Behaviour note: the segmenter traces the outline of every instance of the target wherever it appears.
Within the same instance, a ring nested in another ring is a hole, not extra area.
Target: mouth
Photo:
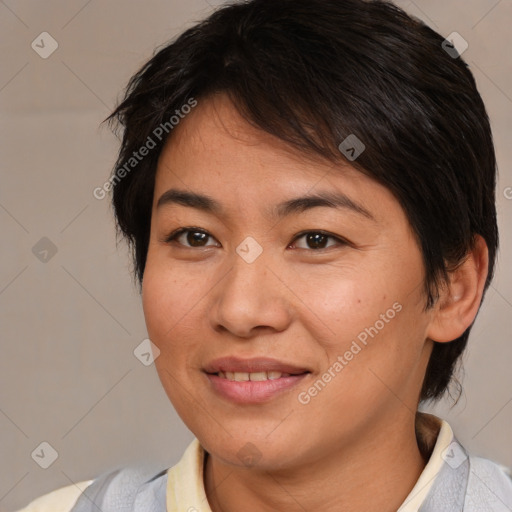
[[[291,374],[278,371],[273,371],[247,372],[226,372],[220,371],[214,374],[221,378],[237,382],[245,382],[249,381],[254,382],[260,382],[270,380],[274,380],[279,379],[285,377],[290,377]]]
[[[311,372],[308,368],[268,358],[241,359],[232,357],[217,359],[205,367],[204,371],[215,394],[226,400],[240,404],[260,403],[267,402],[295,386]]]

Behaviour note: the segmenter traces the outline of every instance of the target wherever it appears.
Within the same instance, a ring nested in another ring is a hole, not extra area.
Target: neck
[[[424,443],[420,442],[423,452],[421,453],[416,437],[416,428],[419,433],[426,424],[419,422],[406,410],[407,416],[394,421],[388,428],[373,428],[358,436],[360,440],[337,448],[333,447],[326,456],[305,460],[302,465],[271,470],[234,467],[208,455],[205,466],[205,489],[213,512],[233,512],[241,510],[248,512],[262,512],[284,510],[310,510],[360,512],[392,512],[398,509],[414,486],[424,468],[428,455],[423,451]]]

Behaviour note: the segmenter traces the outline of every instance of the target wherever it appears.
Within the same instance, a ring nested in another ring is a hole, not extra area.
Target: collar
[[[447,449],[454,440],[453,432],[449,424],[434,415],[418,412],[416,416],[416,434],[420,450],[427,463],[417,482],[397,512],[417,512],[431,490],[437,475],[443,467],[444,460],[443,456]],[[167,512],[212,512],[205,493],[204,484],[204,468],[205,452],[198,440],[194,439],[188,447],[178,464],[167,471],[167,481],[166,502]]]

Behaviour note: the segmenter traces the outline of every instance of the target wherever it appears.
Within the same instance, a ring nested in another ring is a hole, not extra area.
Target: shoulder
[[[93,480],[83,482],[61,488],[38,498],[25,507],[17,512],[85,512],[101,510],[105,512],[112,510],[133,510],[136,504],[138,510],[153,510],[151,506],[165,503],[165,498],[167,470],[156,470],[155,465],[146,463],[136,464],[105,472]]]
[[[179,487],[189,491],[193,487],[199,489],[202,485],[202,462],[203,452],[197,440],[194,440],[186,451],[180,462],[174,466],[162,468],[162,464],[150,462],[138,462],[134,464],[113,470],[108,470],[93,480],[85,481],[59,489],[38,498],[22,509],[16,512],[85,512],[133,510],[142,511],[159,510],[165,507],[169,477],[171,474],[171,487],[174,492],[174,485],[179,482]]]
[[[165,503],[167,478],[167,469],[162,470],[161,466],[150,463],[138,463],[105,473],[96,478],[93,482],[79,498],[71,512],[86,512],[100,510],[104,512],[110,511],[157,510]]]
[[[420,418],[416,426],[421,438],[418,444],[425,454],[431,451],[428,463],[404,505],[403,510],[421,510],[438,512],[448,510],[464,510],[464,512],[497,512],[512,511],[512,479],[509,469],[489,459],[470,454],[457,440],[450,426],[445,420],[441,420],[441,426],[434,421],[434,417],[425,416]]]
[[[512,489],[512,473],[510,469],[497,463],[482,457],[472,456],[470,457],[471,465],[470,477],[477,478],[483,482],[496,481],[500,484],[511,489]]]
[[[83,481],[75,484],[60,488],[37,498],[30,503],[24,508],[17,512],[70,512],[81,494],[94,480],[90,480],[88,481]]]
[[[492,510],[501,510],[504,505],[503,511],[512,509],[512,477],[509,469],[483,457],[470,456],[470,468],[468,482],[466,504],[468,510],[487,510],[491,504],[498,508],[492,508]],[[487,509],[482,509],[481,506],[487,506]]]

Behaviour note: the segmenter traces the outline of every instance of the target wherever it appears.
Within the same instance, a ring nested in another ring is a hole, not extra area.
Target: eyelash
[[[212,238],[215,238],[211,234],[201,228],[189,227],[183,227],[174,231],[164,238],[164,242],[169,243],[173,242],[183,234],[190,232],[193,233],[200,233]],[[290,245],[294,243],[301,238],[309,234],[318,234],[334,240],[339,244],[337,245],[345,246],[350,245],[349,242],[328,232],[321,230],[310,230],[298,233],[294,238]],[[317,249],[307,248],[309,249],[299,248],[301,249],[310,251],[319,252],[329,249],[334,246],[333,245],[323,248]],[[188,246],[180,244],[189,249],[193,249],[197,247]],[[198,246],[199,250],[200,249],[212,246]]]

